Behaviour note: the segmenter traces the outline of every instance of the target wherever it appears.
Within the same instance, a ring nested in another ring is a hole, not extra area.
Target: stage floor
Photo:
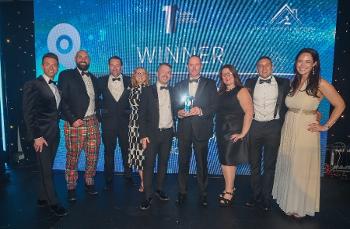
[[[38,181],[38,173],[34,166],[23,167],[11,171],[11,181],[6,185],[0,185],[0,228],[96,228],[100,229],[111,228],[120,228],[124,229],[135,228],[164,228],[168,229],[173,228],[232,228],[237,229],[260,228],[279,229],[300,228],[304,229],[325,228],[350,228],[350,182],[333,178],[321,178],[321,212],[314,217],[310,217],[300,220],[295,220],[284,215],[275,204],[270,212],[264,212],[259,209],[246,208],[243,203],[250,197],[249,176],[238,176],[236,181],[237,191],[236,199],[232,208],[219,208],[216,195],[223,189],[223,177],[210,177],[209,182],[208,198],[209,204],[207,208],[199,207],[196,180],[193,176],[189,178],[189,190],[187,202],[181,207],[177,207],[175,203],[177,192],[177,184],[176,175],[168,175],[165,190],[171,198],[168,202],[162,202],[155,198],[150,209],[146,211],[142,211],[138,208],[141,198],[137,185],[126,184],[122,176],[117,174],[114,178],[114,190],[110,192],[103,191],[103,173],[98,173],[96,177],[96,185],[100,195],[96,197],[88,196],[84,190],[81,173],[77,190],[78,201],[74,204],[69,204],[66,200],[66,191],[63,171],[55,171],[54,176],[58,194],[64,206],[68,208],[70,212],[68,216],[61,218],[53,216],[47,208],[36,208],[36,189]],[[138,179],[135,173],[134,179],[138,184]]]

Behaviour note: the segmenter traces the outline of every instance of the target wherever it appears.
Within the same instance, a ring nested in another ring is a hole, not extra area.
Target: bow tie
[[[48,83],[48,84],[52,84],[56,85],[57,83],[57,82],[50,79]]]
[[[259,84],[267,83],[270,84],[271,82],[271,78],[266,80],[260,79],[259,80]]]
[[[115,80],[119,81],[122,79],[119,77],[112,77],[112,81],[117,81]]]
[[[162,89],[166,90],[169,90],[168,86],[160,86],[160,90],[164,90]]]
[[[189,83],[198,83],[199,82],[199,78],[195,79],[191,79],[190,78]]]
[[[84,76],[84,75],[88,77],[89,77],[88,71],[81,71],[81,75]]]

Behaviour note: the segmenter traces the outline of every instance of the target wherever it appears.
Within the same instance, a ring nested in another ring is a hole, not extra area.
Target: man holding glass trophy
[[[208,142],[213,133],[213,118],[216,107],[217,92],[214,80],[208,79],[201,76],[202,63],[199,56],[194,55],[189,58],[187,67],[188,67],[189,78],[179,82],[175,87],[175,107],[178,118],[178,125],[177,132],[178,136],[179,158],[179,165],[178,180],[179,190],[177,204],[182,205],[186,201],[187,187],[187,180],[192,152],[192,146],[195,154],[197,171],[197,176],[200,198],[199,197],[200,204],[204,207],[208,205],[207,198],[208,173],[207,166]]]

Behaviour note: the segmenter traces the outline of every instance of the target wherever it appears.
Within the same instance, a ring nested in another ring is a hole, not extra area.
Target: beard
[[[76,63],[78,69],[82,70],[80,71],[84,71],[88,70],[89,66],[90,65],[86,62],[79,62],[81,63]],[[86,64],[81,64],[84,63]]]

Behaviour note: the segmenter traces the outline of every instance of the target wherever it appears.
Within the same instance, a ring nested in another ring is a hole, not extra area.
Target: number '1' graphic
[[[161,11],[165,11],[165,15],[166,29],[166,34],[170,34],[175,32],[176,28],[176,12],[178,9],[177,5],[166,5],[168,6],[163,6],[163,10]]]

